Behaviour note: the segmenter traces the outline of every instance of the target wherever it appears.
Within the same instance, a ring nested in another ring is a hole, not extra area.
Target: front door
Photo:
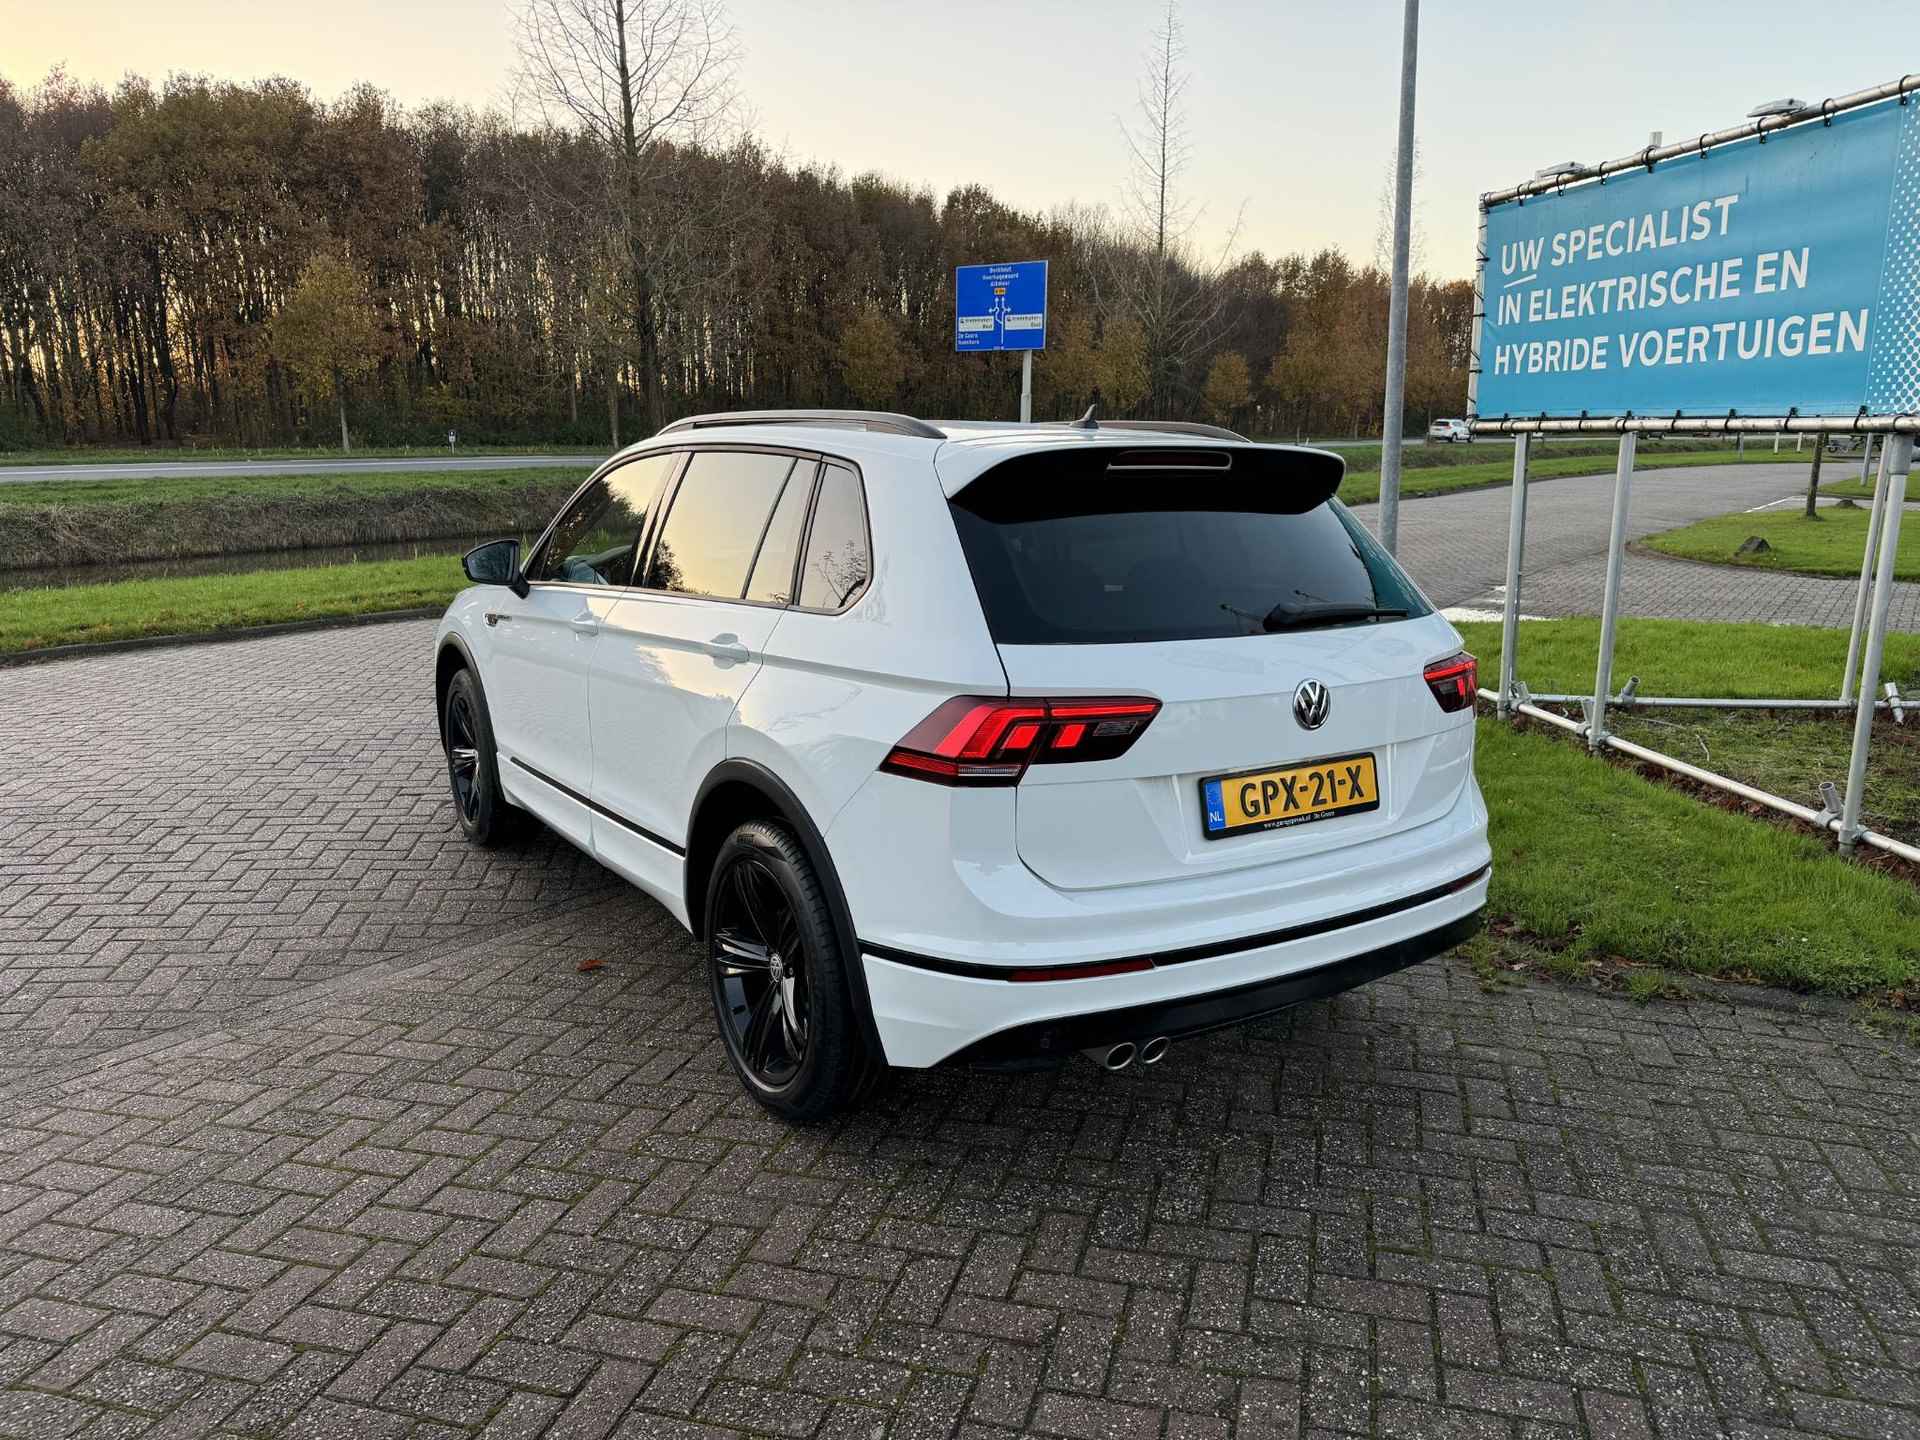
[[[591,829],[584,801],[592,776],[592,744],[587,681],[600,630],[629,585],[650,508],[678,457],[671,454],[637,459],[603,475],[574,498],[527,565],[528,594],[522,599],[503,589],[486,612],[492,649],[483,673],[506,787],[571,839],[590,845]]]

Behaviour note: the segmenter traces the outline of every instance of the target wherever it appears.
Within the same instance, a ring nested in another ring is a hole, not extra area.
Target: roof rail
[[[1096,422],[1098,429],[1116,429],[1160,432],[1250,443],[1246,436],[1225,427],[1199,422],[1139,420],[1101,419]]]
[[[864,429],[870,431],[941,440],[947,438],[944,432],[922,420],[904,414],[878,411],[817,409],[813,410],[762,410],[725,412],[685,417],[663,427],[657,434],[729,426],[785,424]]]

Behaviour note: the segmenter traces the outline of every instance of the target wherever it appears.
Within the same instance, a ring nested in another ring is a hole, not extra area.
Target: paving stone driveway
[[[496,859],[465,851],[450,824],[427,699],[430,625],[412,623],[0,671],[0,1384],[0,1435],[28,1437],[886,1435],[1556,1437],[1824,1435],[1899,1440],[1920,1433],[1920,1078],[1911,1051],[1838,1018],[1754,1003],[1639,1006],[1543,985],[1493,993],[1444,960],[1269,1023],[1186,1044],[1142,1074],[908,1075],[839,1127],[797,1132],[771,1122],[737,1089],[715,1038],[694,948],[658,908],[551,841]]]

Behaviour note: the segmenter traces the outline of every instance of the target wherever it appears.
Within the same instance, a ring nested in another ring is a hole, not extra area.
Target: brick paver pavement
[[[0,1435],[25,1437],[875,1435],[1632,1437],[1920,1434],[1920,1072],[1912,1050],[1835,1016],[1754,1001],[1641,1006],[1546,985],[1492,992],[1445,960],[1270,1022],[1190,1043],[1141,1074],[906,1075],[836,1128],[789,1131],[747,1101],[723,1063],[693,946],[659,908],[551,840],[497,857],[467,851],[451,824],[428,704],[430,625],[413,623],[0,671]]]

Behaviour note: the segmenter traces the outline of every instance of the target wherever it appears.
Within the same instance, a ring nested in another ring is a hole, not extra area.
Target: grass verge
[[[187,558],[316,547],[417,541],[538,529],[590,470],[584,465],[476,471],[395,471],[255,477],[184,477],[150,481],[44,482],[0,486],[0,570]]]
[[[237,500],[364,499],[425,490],[482,492],[577,483],[593,467],[584,459],[580,466],[520,466],[490,470],[405,469],[359,472],[324,472],[254,476],[172,476],[153,479],[50,480],[0,484],[0,507],[33,509],[55,506],[83,507],[128,504],[173,505]]]
[[[0,592],[0,653],[14,654],[69,644],[104,642],[150,636],[200,634],[269,624],[443,605],[465,584],[457,559],[444,555],[409,559],[208,576]]]
[[[1858,577],[1872,511],[1823,507],[1813,520],[1797,509],[1723,515],[1649,537],[1644,543],[1651,549],[1682,558],[1748,568],[1850,578]],[[1904,515],[1896,563],[1896,578],[1904,581],[1920,578],[1920,518],[1912,513]],[[1766,540],[1770,550],[1757,554],[1737,554],[1738,547],[1751,536]]]
[[[1489,903],[1499,933],[1489,947],[1511,955],[1516,944],[1543,968],[1566,977],[1611,977],[1642,997],[1661,991],[1661,971],[1678,971],[1839,995],[1902,994],[1920,978],[1920,889],[1841,859],[1819,838],[1711,807],[1626,769],[1594,760],[1572,745],[1485,719],[1480,722],[1478,770],[1492,815],[1494,871]]]
[[[1879,994],[1903,1003],[1920,973],[1920,891],[1902,880],[1840,859],[1829,842],[1807,830],[1721,809],[1623,764],[1598,761],[1556,730],[1520,730],[1482,719],[1478,771],[1493,814],[1495,932],[1476,946],[1475,958],[1495,969],[1507,963],[1612,982],[1643,998],[1667,991],[1667,972],[1680,971],[1842,995]],[[1848,646],[1844,630],[1627,619],[1619,624],[1615,679],[1637,674],[1648,693],[1825,699],[1835,694]],[[1609,724],[1620,735],[1784,795],[1812,801],[1819,780],[1842,780],[1852,727],[1847,715],[1689,711],[1611,712]],[[1907,838],[1920,834],[1920,735],[1884,719],[1876,728],[1868,792],[1868,825]],[[1591,688],[1599,622],[1575,619],[1526,623],[1521,630],[1520,676],[1535,690],[1574,693]],[[1920,687],[1920,635],[1889,635],[1886,674],[1906,687]],[[1500,626],[1475,621],[1458,626],[1490,682],[1499,670]]]

